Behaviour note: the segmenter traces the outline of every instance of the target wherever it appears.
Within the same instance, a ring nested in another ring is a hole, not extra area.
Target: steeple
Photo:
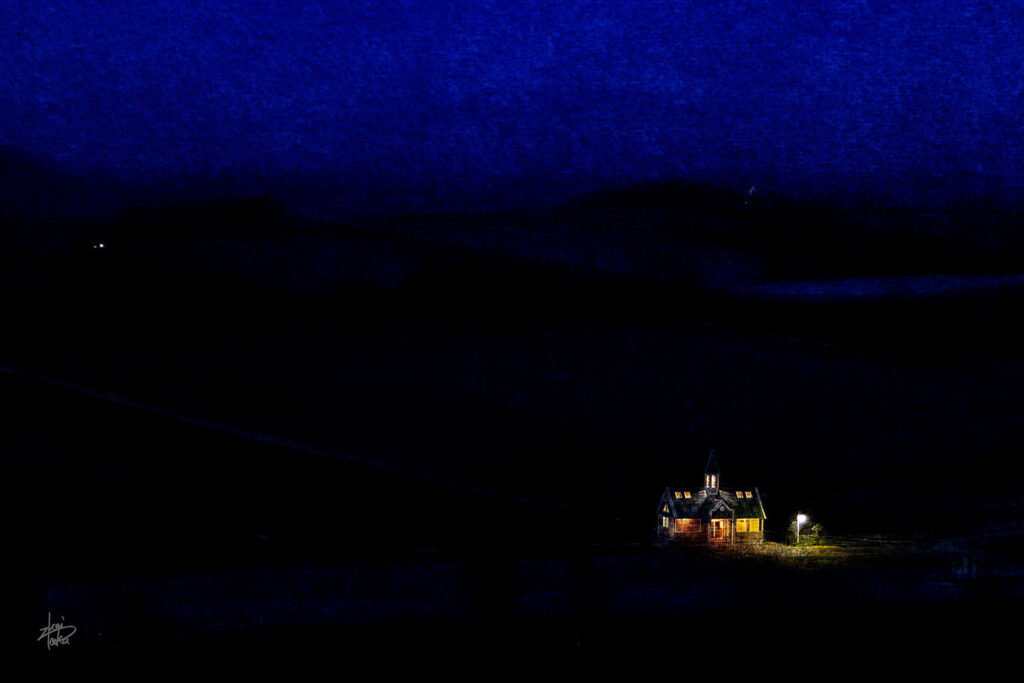
[[[720,484],[720,472],[713,448],[710,453],[705,472],[704,486],[709,496],[718,494]]]

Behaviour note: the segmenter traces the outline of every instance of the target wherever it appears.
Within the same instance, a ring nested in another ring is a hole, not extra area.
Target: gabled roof
[[[732,517],[734,512],[736,518],[766,518],[758,489],[749,489],[753,493],[753,498],[738,498],[735,491],[741,491],[745,493],[748,489],[739,489],[721,490],[715,495],[709,495],[705,489],[671,487],[666,490],[671,514],[674,518],[695,518],[710,519],[716,507],[720,508],[714,514],[718,519],[724,516]],[[687,491],[691,492],[691,498],[675,497],[676,491],[680,492]]]

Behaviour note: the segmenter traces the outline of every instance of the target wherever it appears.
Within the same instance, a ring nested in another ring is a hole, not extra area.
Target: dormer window
[[[691,497],[691,492],[687,491],[684,491],[683,494],[686,499],[690,499]]]
[[[745,493],[747,498],[752,498],[752,492],[750,491],[746,491]]]
[[[736,496],[741,499],[744,498],[744,492],[742,491],[736,491]]]
[[[676,499],[680,499],[682,497],[682,493],[678,491],[677,490],[674,494],[674,495]]]

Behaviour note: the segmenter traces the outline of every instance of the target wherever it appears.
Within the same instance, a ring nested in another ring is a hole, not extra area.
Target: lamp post
[[[806,523],[807,519],[807,516],[801,513],[798,513],[796,519],[796,544],[799,545],[800,529],[802,525]]]

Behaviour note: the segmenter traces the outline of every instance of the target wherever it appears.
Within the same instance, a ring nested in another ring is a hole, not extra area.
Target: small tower
[[[718,494],[720,486],[720,471],[715,457],[714,450],[712,449],[706,466],[704,484],[705,490],[710,497]]]

